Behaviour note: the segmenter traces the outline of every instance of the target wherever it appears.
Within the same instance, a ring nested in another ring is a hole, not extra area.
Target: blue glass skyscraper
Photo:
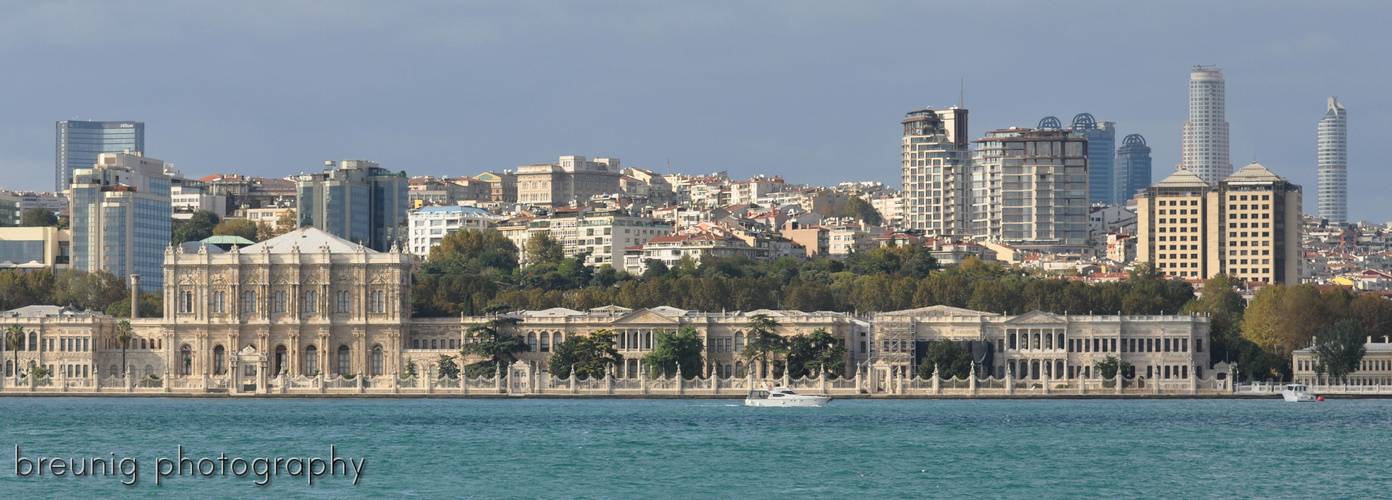
[[[1097,122],[1090,113],[1082,113],[1075,116],[1071,124],[1071,131],[1081,132],[1088,140],[1089,203],[1118,204],[1119,200],[1115,199],[1116,179],[1113,162],[1115,150],[1115,125],[1111,122]]]
[[[301,175],[297,181],[297,216],[300,227],[311,226],[378,251],[387,251],[395,244],[403,244],[408,226],[407,217],[409,210],[408,181],[403,172],[397,173],[381,168],[375,162],[360,160],[345,160],[337,163],[328,162],[323,173]]]
[[[163,282],[163,255],[171,240],[171,173],[163,161],[135,154],[100,154],[92,166],[75,170],[71,193],[72,268],[89,272],[104,270],[119,276],[141,274],[141,289],[147,292],[159,292]]]
[[[1152,173],[1151,150],[1147,145],[1144,138],[1138,134],[1131,134],[1124,137],[1122,146],[1117,149],[1114,166],[1117,179],[1117,191],[1114,198],[1118,204],[1122,204],[1150,186]]]
[[[55,193],[68,189],[73,180],[72,175],[76,169],[91,168],[96,163],[98,155],[103,153],[144,152],[144,123],[132,121],[58,121],[56,125],[56,138]]]

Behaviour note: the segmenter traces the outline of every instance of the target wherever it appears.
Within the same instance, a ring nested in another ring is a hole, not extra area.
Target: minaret
[[[1190,170],[1210,185],[1214,185],[1234,172],[1229,159],[1229,126],[1225,116],[1225,83],[1220,68],[1200,65],[1193,67],[1189,84],[1189,120],[1182,125],[1182,162],[1176,166],[1176,170]]]
[[[1317,190],[1318,216],[1327,219],[1330,224],[1343,224],[1348,222],[1347,213],[1347,159],[1346,110],[1336,97],[1329,97],[1327,103],[1327,112],[1318,124],[1317,156]]]

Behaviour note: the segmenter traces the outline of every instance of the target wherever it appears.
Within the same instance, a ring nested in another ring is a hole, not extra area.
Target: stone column
[[[139,305],[140,285],[139,285],[141,276],[138,274],[130,274],[130,295],[131,303],[130,318],[135,319],[139,318]]]

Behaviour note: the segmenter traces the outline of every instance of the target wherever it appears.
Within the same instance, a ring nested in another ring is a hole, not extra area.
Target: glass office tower
[[[132,121],[61,121],[56,123],[56,142],[55,193],[68,189],[73,180],[72,175],[76,169],[91,168],[96,164],[98,155],[103,153],[144,152],[144,123]]]

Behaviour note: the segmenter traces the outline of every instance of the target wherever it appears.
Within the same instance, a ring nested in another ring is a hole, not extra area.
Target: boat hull
[[[791,398],[745,399],[745,406],[764,407],[819,407],[824,406],[832,399],[828,397],[799,395],[799,397]]]
[[[1286,391],[1282,393],[1283,397],[1286,402],[1316,402],[1316,397],[1309,393],[1297,393]]]

